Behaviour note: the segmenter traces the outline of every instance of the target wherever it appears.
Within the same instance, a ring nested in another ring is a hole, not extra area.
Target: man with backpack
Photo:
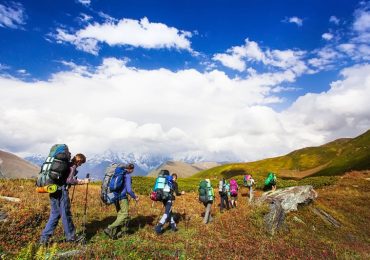
[[[230,182],[230,192],[231,206],[232,208],[236,208],[237,207],[237,203],[238,191],[239,187],[235,179],[231,179]]]
[[[252,202],[253,196],[253,186],[255,183],[254,179],[253,179],[252,175],[248,174],[244,176],[244,186],[248,188],[249,190],[249,202]]]
[[[211,215],[211,208],[215,197],[213,188],[209,179],[205,179],[200,182],[199,187],[199,201],[203,203],[205,207],[205,212],[203,222],[205,224],[209,224],[207,223],[212,222],[213,219]]]
[[[156,181],[156,185],[154,186],[159,186],[158,181],[162,183],[161,188],[157,189],[155,188],[160,195],[161,193],[160,201],[162,201],[165,211],[161,218],[159,222],[155,227],[155,231],[157,235],[161,235],[163,232],[163,227],[167,221],[168,222],[170,223],[170,227],[173,232],[177,232],[178,230],[172,214],[172,209],[173,201],[175,200],[173,179],[170,175],[168,170],[162,170],[159,175]],[[162,182],[163,178],[164,182]]]
[[[41,169],[36,185],[40,187],[46,184],[52,184],[58,188],[49,194],[50,200],[50,213],[48,221],[42,232],[40,240],[40,244],[45,245],[49,243],[49,240],[58,224],[60,218],[61,218],[66,239],[66,242],[79,242],[83,240],[84,236],[76,236],[75,227],[73,223],[68,189],[72,185],[79,185],[86,184],[90,181],[87,179],[81,180],[76,178],[77,172],[77,168],[86,162],[86,157],[82,154],[76,154],[73,158],[71,162],[69,162],[70,157],[70,153],[67,145],[59,144],[52,147],[48,157]]]
[[[104,230],[104,233],[112,239],[116,239],[122,234],[128,232],[129,212],[129,204],[128,195],[137,202],[139,201],[139,198],[137,197],[132,189],[132,181],[131,174],[134,170],[134,164],[130,163],[129,164],[122,166],[117,167],[115,174],[110,181],[110,189],[114,191],[115,197],[114,203],[116,208],[117,214],[116,220]]]
[[[275,173],[271,172],[269,172],[267,178],[265,179],[264,186],[263,190],[265,191],[269,191],[270,190],[274,191],[276,190],[276,186],[277,180]]]
[[[223,179],[219,181],[219,186],[220,204],[220,212],[222,213],[224,208],[226,207],[227,210],[229,210],[228,191],[227,189],[228,187],[228,186],[227,182],[224,177]]]

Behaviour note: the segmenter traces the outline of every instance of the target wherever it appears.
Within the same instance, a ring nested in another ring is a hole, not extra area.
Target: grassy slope
[[[218,177],[222,176],[228,178],[235,176],[246,174],[248,172],[258,176],[266,176],[267,171],[272,171],[277,172],[278,176],[288,178],[300,178],[308,176],[340,175],[349,170],[355,170],[370,169],[370,130],[365,133],[353,139],[348,138],[344,139],[339,139],[324,145],[317,147],[310,147],[294,151],[284,156],[276,157],[248,163],[241,163],[229,164],[209,169],[196,174],[194,177]]]
[[[291,259],[353,258],[368,259],[370,255],[370,230],[366,227],[370,226],[369,209],[365,202],[370,200],[369,171],[363,176],[350,176],[338,179],[336,183],[318,190],[319,196],[314,206],[325,210],[338,219],[342,225],[339,229],[328,225],[315,215],[306,207],[287,215],[285,230],[278,233],[273,239],[263,230],[263,214],[267,212],[265,207],[259,208],[250,207],[246,202],[245,189],[241,191],[238,208],[220,214],[214,204],[214,223],[203,226],[201,214],[205,208],[197,200],[197,194],[189,193],[176,199],[173,211],[179,220],[178,233],[166,232],[161,236],[155,236],[153,229],[162,213],[161,203],[157,203],[152,208],[150,199],[145,195],[141,195],[139,205],[135,207],[131,202],[130,213],[132,217],[131,226],[134,233],[115,241],[109,240],[101,231],[115,219],[115,211],[113,206],[101,206],[99,198],[100,185],[89,185],[89,199],[87,232],[89,240],[85,252],[79,259],[171,259],[177,257],[181,259],[235,259],[255,258],[260,259],[274,259],[278,258]],[[5,259],[12,259],[21,252],[25,253],[27,246],[38,241],[40,233],[46,222],[49,214],[48,195],[34,193],[33,181],[15,180],[0,180],[0,195],[15,196],[22,198],[21,204],[1,202],[0,209],[8,213],[10,220],[7,224],[0,224],[0,257],[3,253]],[[84,186],[79,186],[76,190],[72,209],[75,225],[81,227],[83,216]],[[84,247],[63,243],[57,243],[57,251],[84,249]],[[138,178],[133,181],[134,189],[149,185],[144,178]],[[64,237],[60,222],[54,237],[58,241]],[[293,217],[301,219],[304,223],[296,222]],[[180,186],[181,190],[183,184],[188,183],[187,179]],[[257,191],[258,196],[262,193]]]

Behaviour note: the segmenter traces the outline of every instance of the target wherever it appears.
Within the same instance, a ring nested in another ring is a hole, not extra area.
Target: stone
[[[271,191],[264,193],[258,201],[260,203],[265,202],[270,203],[275,202],[273,203],[279,202],[281,205],[285,213],[292,211],[297,211],[298,205],[306,205],[315,200],[318,195],[311,185],[307,185],[305,186],[296,186],[283,189],[279,189],[275,191]]]

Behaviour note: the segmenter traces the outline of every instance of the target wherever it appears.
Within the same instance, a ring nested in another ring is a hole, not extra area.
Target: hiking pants
[[[229,210],[229,206],[228,195],[226,194],[221,194],[223,195],[220,194],[221,201],[220,206],[220,210],[223,210],[226,206],[227,210]]]
[[[165,207],[165,212],[159,222],[159,223],[163,225],[167,222],[170,222],[170,224],[175,224],[175,222],[172,215],[172,200],[167,200],[169,201],[163,201],[163,203]]]
[[[127,227],[129,220],[129,203],[127,198],[125,198],[119,201],[120,202],[115,203],[117,213],[117,217],[115,221],[110,225],[108,227],[109,229],[116,230],[123,227],[123,230],[121,231],[127,231],[128,227]]]
[[[70,206],[70,201],[68,191],[66,187],[62,185],[61,190],[57,190],[55,193],[51,193],[49,197],[50,197],[50,206],[51,206],[49,219],[46,226],[42,232],[40,242],[48,242],[49,238],[53,235],[54,231],[58,224],[59,219],[62,218],[62,222],[65,235],[67,241],[75,239],[75,228],[72,220],[72,216]]]
[[[251,185],[249,188],[249,202],[252,202],[253,198],[253,189]]]
[[[211,202],[203,203],[206,208],[205,209],[205,214],[204,216],[203,223],[206,224],[213,220],[212,216],[211,215],[212,202],[213,204],[212,200]]]

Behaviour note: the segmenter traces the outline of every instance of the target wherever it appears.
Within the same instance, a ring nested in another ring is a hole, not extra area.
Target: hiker
[[[213,219],[211,215],[211,210],[214,199],[214,192],[213,188],[209,179],[205,179],[200,182],[199,187],[199,201],[202,202],[205,207],[205,212],[203,222],[205,224],[207,224],[213,221]]]
[[[223,179],[219,181],[219,186],[220,204],[220,212],[222,213],[224,208],[226,207],[227,210],[229,210],[229,206],[228,195],[227,186],[228,186],[227,182],[224,177]]]
[[[116,239],[124,233],[128,233],[129,213],[129,204],[128,195],[137,202],[139,201],[139,197],[137,197],[132,189],[132,181],[131,174],[134,170],[134,163],[130,163],[120,168],[123,179],[120,185],[122,187],[117,187],[116,194],[116,199],[114,203],[116,208],[117,214],[116,220],[110,225],[104,229],[104,233],[112,239]]]
[[[89,179],[77,179],[76,175],[78,174],[77,168],[86,162],[86,158],[83,154],[79,153],[74,156],[69,164],[69,169],[68,174],[62,175],[62,178],[56,183],[58,187],[57,191],[49,194],[50,200],[50,214],[49,219],[41,235],[40,244],[48,244],[50,238],[54,232],[60,218],[62,218],[62,222],[65,235],[66,239],[66,242],[80,242],[85,238],[81,236],[76,236],[75,227],[73,223],[69,195],[68,190],[71,185],[81,185],[89,183]]]
[[[172,176],[169,175],[169,171],[167,170],[162,170],[162,173],[160,173],[157,179],[162,178],[164,178],[165,181],[163,189],[161,190],[162,194],[161,200],[165,209],[165,211],[161,218],[159,222],[155,227],[155,231],[157,235],[161,235],[163,232],[163,225],[167,222],[169,222],[171,230],[176,233],[178,230],[172,214],[172,209],[173,201],[175,200],[174,189],[174,184]]]
[[[237,206],[238,191],[239,187],[235,179],[231,179],[230,182],[230,203],[232,208],[236,208]]]
[[[269,172],[267,178],[265,180],[264,186],[263,190],[266,191],[270,191],[268,190],[274,191],[276,190],[276,186],[277,180],[276,176],[273,172]]]
[[[252,202],[253,198],[253,185],[255,184],[255,180],[253,179],[252,175],[249,174],[244,176],[244,186],[248,188],[249,190],[249,202]]]

